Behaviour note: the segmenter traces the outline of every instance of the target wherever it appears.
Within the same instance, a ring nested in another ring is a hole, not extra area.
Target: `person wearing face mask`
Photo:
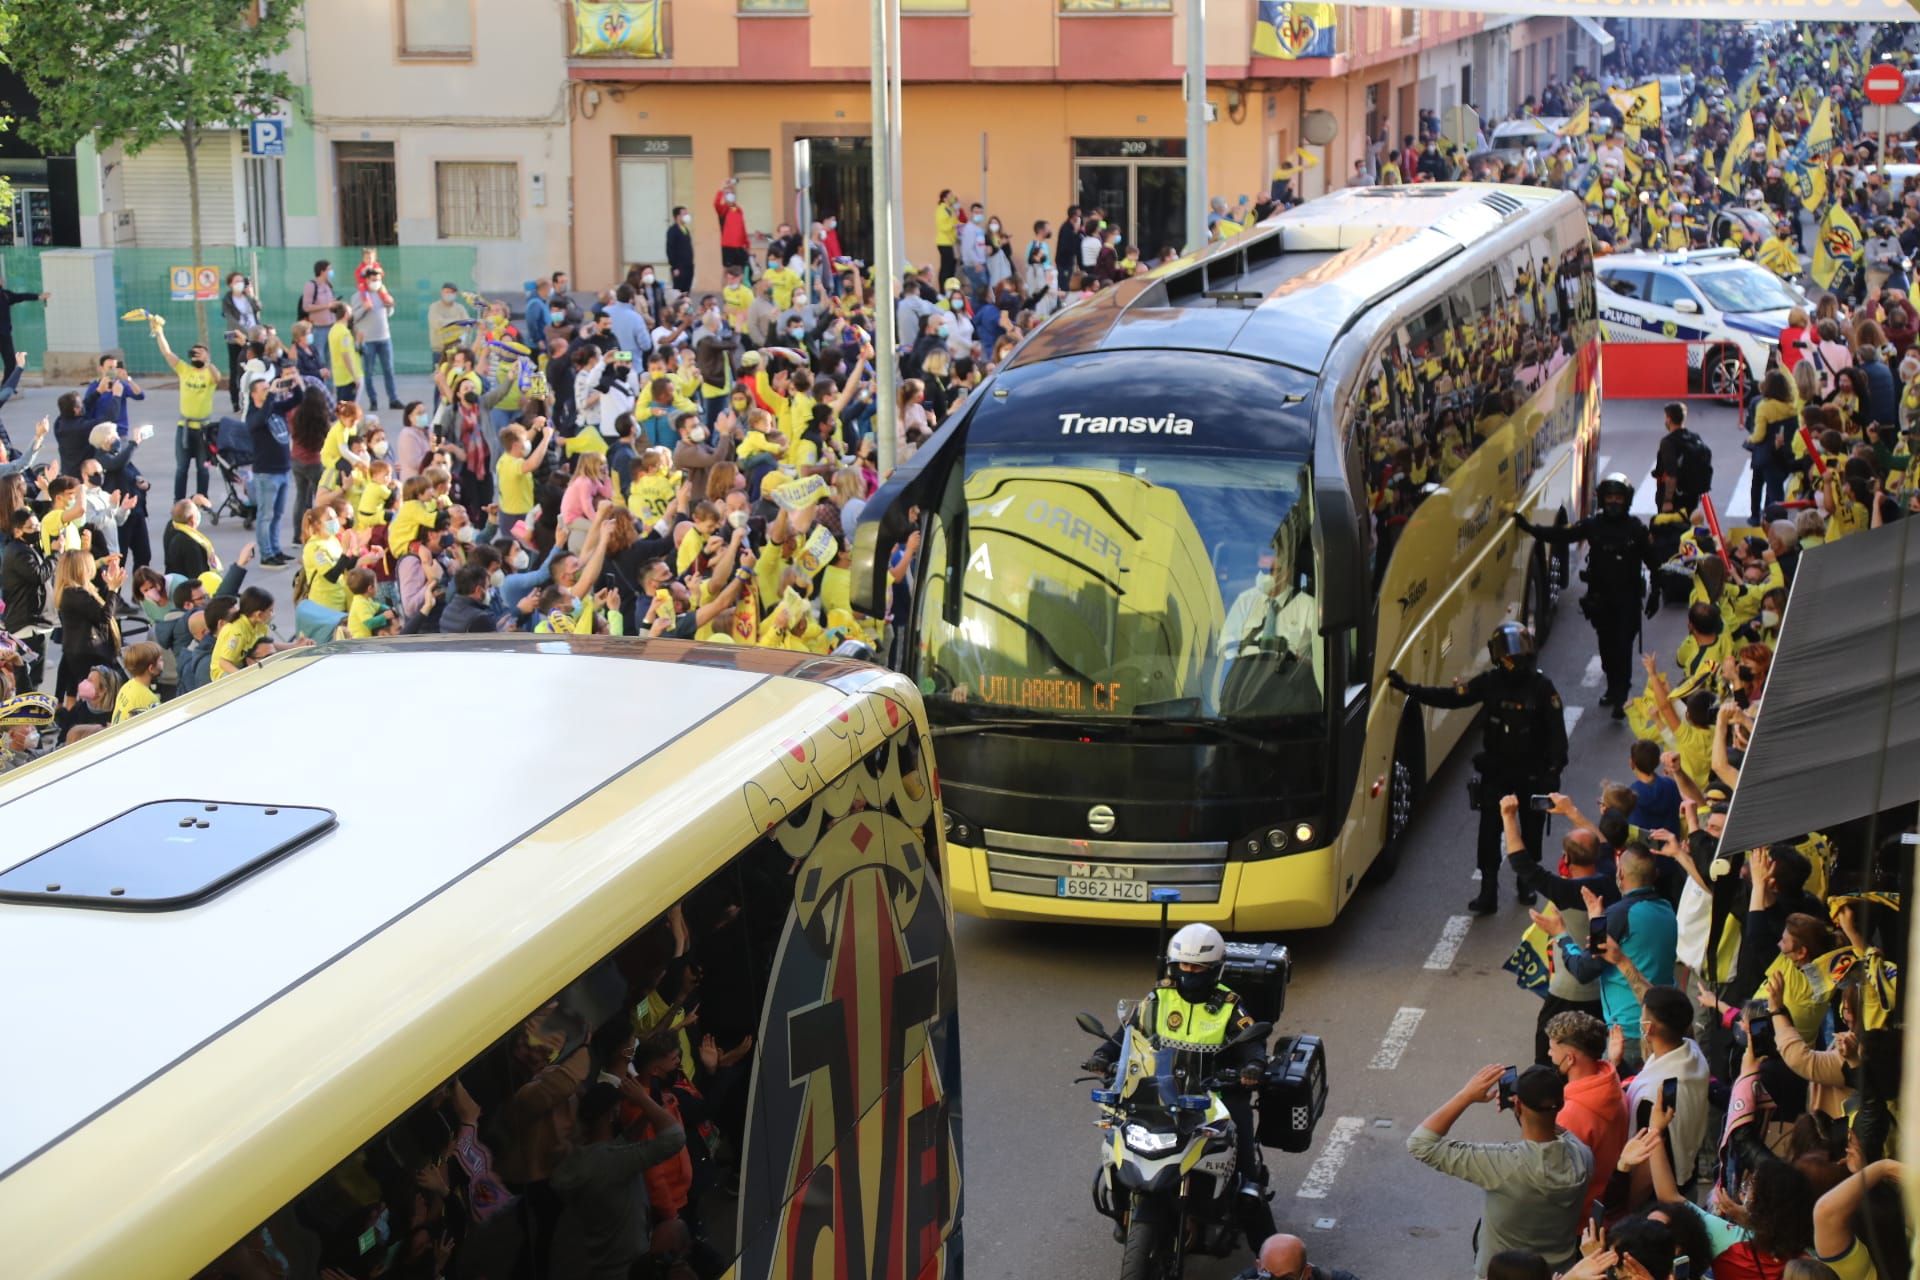
[[[323,351],[327,350],[326,339],[335,318],[333,309],[336,297],[332,284],[333,272],[330,262],[324,259],[315,261],[313,277],[303,287],[300,302],[300,316],[312,326],[316,344]]]
[[[82,518],[85,525],[96,530],[109,555],[118,555],[121,551],[120,531],[133,511],[136,501],[132,495],[123,496],[108,492],[104,487],[105,474],[101,461],[90,458],[81,468]],[[120,441],[117,445],[128,446],[130,442]]]
[[[1633,642],[1640,631],[1643,596],[1650,611],[1657,610],[1660,598],[1657,591],[1648,596],[1642,569],[1657,571],[1660,562],[1645,523],[1629,513],[1634,488],[1623,474],[1606,475],[1596,490],[1600,511],[1566,526],[1538,526],[1516,511],[1514,523],[1545,546],[1558,548],[1584,542],[1588,547],[1587,564],[1581,575],[1587,586],[1580,608],[1595,630],[1606,686],[1600,701],[1612,707],[1614,719],[1623,719],[1632,676]]]
[[[695,250],[690,231],[691,213],[685,206],[674,206],[672,218],[666,233],[666,256],[674,289],[683,294],[691,289],[695,270]]]
[[[663,323],[669,315],[669,303],[665,287],[659,281],[654,266],[650,263],[640,263],[633,279],[635,298],[650,318]],[[651,350],[650,343],[646,349]]]
[[[1175,1073],[1196,1088],[1199,1076],[1237,1073],[1240,1087],[1220,1090],[1220,1097],[1233,1119],[1239,1169],[1257,1168],[1250,1090],[1265,1077],[1265,1042],[1254,1040],[1220,1048],[1255,1021],[1235,992],[1222,981],[1226,958],[1225,939],[1211,924],[1195,923],[1180,928],[1168,942],[1163,978],[1135,1007],[1126,1024],[1160,1048],[1175,1049]],[[1272,1212],[1259,1188],[1249,1182],[1237,1200],[1249,1250],[1256,1250],[1274,1231]],[[1121,1051],[1121,1027],[1085,1061],[1084,1069],[1105,1076],[1112,1071]]]
[[[748,230],[737,197],[737,179],[729,176],[714,197],[714,209],[719,225],[722,263],[725,268],[737,268],[744,274],[749,265],[749,249]]]
[[[191,347],[187,361],[180,360],[169,347],[164,334],[164,319],[156,315],[149,318],[149,327],[162,357],[179,379],[180,410],[175,433],[174,458],[175,466],[174,485],[176,501],[186,496],[189,460],[193,464],[196,492],[203,497],[208,491],[210,454],[208,443],[208,425],[212,419],[215,394],[220,376],[210,365],[208,348],[198,343]]]
[[[343,546],[341,521],[331,506],[317,506],[308,510],[301,519],[299,529],[303,545],[301,559],[306,578],[305,595],[296,605],[295,618],[297,632],[319,644],[330,640],[347,615],[349,602],[345,576],[357,563]],[[376,560],[381,553],[371,552],[368,557]]]
[[[445,352],[448,347],[462,342],[467,334],[464,322],[473,320],[472,312],[463,304],[458,286],[451,282],[443,284],[436,300],[428,305],[427,318],[431,351],[436,353]]]
[[[605,315],[618,349],[634,353],[643,357],[652,350],[653,344],[647,319],[636,305],[637,293],[631,284],[623,283],[615,289],[615,300],[607,309]]]
[[[237,415],[241,407],[241,377],[247,357],[247,346],[254,328],[262,323],[260,303],[251,283],[243,273],[235,271],[228,276],[228,291],[222,298],[221,307],[228,353],[228,379],[231,411]]]

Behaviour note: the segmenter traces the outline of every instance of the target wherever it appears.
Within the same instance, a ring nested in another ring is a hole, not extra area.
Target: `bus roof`
[[[1015,351],[1007,368],[1093,351],[1150,348],[1216,351],[1279,362],[1318,375],[1341,332],[1370,305],[1431,272],[1440,263],[1501,226],[1571,196],[1541,187],[1471,183],[1348,188],[1314,199],[1146,276],[1123,282],[1059,313]]]
[[[9,975],[5,1020],[38,1048],[0,1057],[0,1234],[27,1245],[28,1260],[63,1274],[90,1249],[84,1229],[40,1235],[36,1217],[74,1195],[77,1161],[64,1158],[101,1128],[135,1198],[183,1176],[181,1143],[204,1148],[256,1140],[234,1071],[270,1052],[300,1066],[298,1085],[320,1091],[378,1052],[392,1069],[400,1034],[487,974],[493,999],[528,985],[517,1019],[572,979],[565,959],[576,945],[608,947],[635,927],[630,911],[606,922],[605,938],[574,928],[564,945],[549,925],[591,907],[594,891],[616,881],[670,903],[768,827],[775,807],[814,785],[786,754],[830,731],[842,750],[810,756],[828,778],[916,712],[902,680],[864,664],[756,648],[524,636],[375,641],[295,651],[0,777],[9,869],[129,808],[162,799],[320,807],[337,815],[333,828],[201,902],[147,911],[0,902],[0,965]],[[395,964],[406,955],[435,957],[430,965]],[[130,867],[153,850],[126,849]],[[84,1181],[101,1175],[95,1149]]]

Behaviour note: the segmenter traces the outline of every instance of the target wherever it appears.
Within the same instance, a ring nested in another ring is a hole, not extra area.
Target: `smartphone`
[[[1691,1261],[1687,1255],[1677,1255],[1673,1260],[1671,1274],[1673,1280],[1691,1280]]]
[[[1669,1077],[1661,1081],[1661,1092],[1663,1106],[1670,1112],[1677,1109],[1677,1095],[1678,1079],[1673,1077]]]
[[[1598,953],[1608,938],[1607,924],[1604,917],[1589,920],[1588,951]]]
[[[1764,1000],[1751,1002],[1746,1009],[1746,1020],[1749,1045],[1755,1058],[1759,1059],[1777,1056],[1778,1051],[1772,1018]]]
[[[1508,1066],[1503,1072],[1498,1082],[1497,1106],[1499,1110],[1509,1110],[1513,1109],[1517,1085],[1517,1066]]]
[[[1553,807],[1553,799],[1551,795],[1534,794],[1529,798],[1529,805],[1532,810],[1542,812],[1550,812]]]
[[[1592,1203],[1590,1210],[1590,1222],[1592,1230],[1596,1237],[1603,1228],[1606,1216],[1606,1207],[1603,1202],[1597,1200]]]

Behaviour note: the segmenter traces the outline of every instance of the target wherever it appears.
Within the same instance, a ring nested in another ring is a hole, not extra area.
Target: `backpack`
[[[1711,450],[1692,429],[1682,428],[1678,433],[1678,454],[1676,459],[1675,478],[1680,491],[1695,494],[1707,494],[1712,488],[1713,471]]]

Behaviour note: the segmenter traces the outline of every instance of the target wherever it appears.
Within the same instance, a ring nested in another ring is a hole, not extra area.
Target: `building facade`
[[[574,55],[566,64],[573,83],[574,262],[583,283],[617,278],[630,263],[663,261],[671,210],[681,204],[692,210],[698,284],[720,281],[715,194],[731,176],[752,232],[797,220],[795,142],[810,141],[812,211],[837,216],[843,249],[864,261],[871,253],[868,0],[666,0],[658,56]],[[900,0],[905,256],[919,265],[935,262],[934,207],[945,187],[989,207],[1019,243],[1039,217],[1057,224],[1069,204],[1100,205],[1149,254],[1180,242],[1187,173],[1183,87],[1186,0]],[[1347,181],[1369,138],[1414,133],[1419,112],[1468,103],[1503,112],[1581,59],[1568,18],[1486,19],[1477,13],[1341,7],[1335,56],[1292,60],[1254,55],[1255,0],[1209,0],[1206,59],[1215,118],[1208,135],[1207,189],[1231,202],[1264,189],[1272,171],[1304,149],[1315,162],[1295,183],[1308,196]],[[1339,131],[1325,146],[1302,147],[1307,114],[1332,112]]]
[[[197,151],[201,193],[201,240],[208,247],[469,246],[477,253],[474,283],[483,289],[517,292],[529,278],[568,267],[570,150],[567,142],[569,86],[562,74],[571,19],[563,5],[486,4],[470,0],[308,0],[304,23],[280,61],[297,92],[282,114],[282,156],[251,156],[246,129],[210,129]],[[81,242],[104,247],[179,247],[191,243],[185,149],[177,139],[165,139],[138,155],[83,145],[77,154]]]

